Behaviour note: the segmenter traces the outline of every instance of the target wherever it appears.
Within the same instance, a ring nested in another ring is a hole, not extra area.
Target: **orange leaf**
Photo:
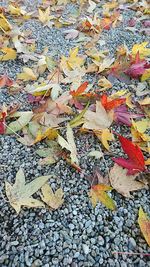
[[[142,233],[145,239],[149,246],[150,246],[150,220],[147,215],[146,212],[145,214],[143,210],[140,206],[139,213],[138,222]]]
[[[69,93],[74,97],[76,97],[82,94],[86,89],[87,88],[88,82],[84,82],[84,83],[80,85],[76,91],[74,90]]]
[[[101,98],[101,102],[103,106],[106,110],[110,110],[118,107],[123,104],[126,100],[125,98],[119,99],[114,99],[109,101],[107,95],[105,94],[103,94]]]

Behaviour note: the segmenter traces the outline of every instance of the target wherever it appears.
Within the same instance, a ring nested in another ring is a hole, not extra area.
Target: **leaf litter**
[[[80,155],[76,146],[77,134],[89,133],[96,137],[103,145],[102,151],[92,149],[87,154],[100,162],[104,159],[105,149],[110,153],[111,162],[115,161],[115,165],[108,171],[108,178],[104,179],[103,175],[96,173],[91,184],[90,197],[93,207],[100,201],[108,208],[112,210],[116,210],[116,204],[106,191],[114,190],[126,197],[131,197],[131,192],[147,187],[142,181],[135,180],[138,174],[149,174],[150,138],[149,134],[150,124],[150,100],[148,96],[148,90],[150,74],[150,66],[149,61],[150,51],[148,42],[135,43],[129,50],[124,44],[116,49],[116,56],[109,57],[109,51],[97,48],[98,43],[104,30],[109,31],[122,23],[122,16],[117,9],[125,8],[117,2],[102,4],[103,17],[100,17],[96,11],[99,6],[97,1],[80,1],[80,8],[74,16],[65,20],[53,11],[64,9],[69,0],[56,2],[53,7],[45,0],[35,12],[27,12],[23,6],[11,4],[5,9],[0,9],[0,30],[2,34],[0,38],[0,61],[12,61],[22,58],[24,62],[32,61],[30,67],[24,65],[16,80],[12,80],[5,71],[0,77],[0,90],[7,90],[13,87],[25,90],[28,98],[32,98],[34,110],[10,112],[8,106],[4,103],[0,110],[0,135],[16,135],[18,141],[25,145],[33,146],[37,143],[44,142],[51,142],[51,146],[44,149],[40,149],[35,152],[42,158],[39,164],[55,164],[61,157],[68,162],[76,170],[87,173],[80,168]],[[64,202],[62,189],[60,188],[54,192],[50,186],[44,183],[51,177],[47,176],[39,177],[25,185],[25,177],[21,168],[16,175],[16,180],[13,186],[6,182],[6,194],[12,207],[19,213],[22,206],[35,207],[44,207],[43,201],[54,210],[60,207]],[[20,32],[19,25],[26,20],[36,19],[45,27],[73,27],[64,31],[65,38],[74,42],[74,46],[67,55],[62,54],[59,60],[50,55],[46,47],[40,54],[36,52],[35,42],[28,37],[28,32]],[[125,157],[114,157],[110,147],[116,142],[117,138],[111,128],[119,123],[128,127],[130,140],[121,135],[118,136]],[[114,78],[131,82],[135,80],[137,85],[133,94],[132,86],[123,92],[119,91],[114,94],[112,92]],[[148,219],[140,207],[138,221],[142,232],[149,245],[149,238],[147,230]],[[148,12],[146,1],[138,5],[135,0],[133,5],[129,3],[129,7],[137,12],[142,12],[144,17]],[[98,81],[96,85],[86,80],[88,72],[94,74]],[[42,192],[40,195],[43,202],[31,197],[40,187]],[[131,20],[128,29],[136,27],[136,21]],[[16,25],[10,23],[8,13],[15,21]],[[63,136],[62,129],[66,129],[66,140]],[[78,21],[81,11],[83,18]],[[84,7],[89,15],[85,16]],[[134,93],[139,97],[137,102]],[[148,21],[144,20],[145,26]],[[81,45],[83,50],[80,54]]]

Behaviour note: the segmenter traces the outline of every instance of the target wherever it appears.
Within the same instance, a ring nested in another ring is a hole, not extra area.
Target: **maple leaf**
[[[108,128],[111,124],[113,120],[111,114],[112,113],[107,113],[103,107],[100,101],[96,101],[96,112],[90,111],[92,110],[87,110],[85,114],[84,115],[85,122],[83,126],[83,128],[89,129],[100,130]]]
[[[23,72],[18,74],[17,77],[19,79],[24,80],[22,81],[36,80],[37,78],[37,77],[34,73],[32,69],[27,67],[24,67],[23,70]]]
[[[79,50],[77,46],[75,49],[74,47],[71,51],[70,49],[69,57],[68,58],[64,56],[62,56],[60,65],[63,71],[65,72],[65,70],[73,70],[77,68],[78,68],[84,64],[84,58],[80,56],[78,56],[78,52]]]
[[[108,141],[110,141],[114,140],[114,136],[113,135],[110,131],[109,129],[104,129],[100,131],[94,131],[94,132],[97,137],[102,143],[104,147],[108,150],[109,150],[109,145]]]
[[[50,16],[50,6],[44,11],[42,11],[39,7],[38,12],[39,10],[39,16],[38,17],[40,21],[41,21],[44,26],[50,26],[54,24],[52,21],[50,24],[50,20],[54,18],[54,16]]]
[[[145,214],[143,210],[140,206],[139,212],[138,223],[140,227],[142,233],[145,239],[149,246],[150,246],[150,220],[147,215],[146,212]]]
[[[122,136],[119,135],[119,140],[121,144],[122,148],[127,155],[128,155],[129,159],[117,158],[113,158],[114,161],[119,165],[123,167],[128,169],[128,170],[127,174],[130,175],[135,174],[142,171],[145,171],[145,166],[144,157],[142,152],[139,146],[135,145],[130,141]]]
[[[58,142],[61,147],[66,149],[70,151],[71,153],[70,155],[71,159],[71,163],[75,163],[78,164],[77,152],[75,143],[72,129],[68,123],[67,126],[67,133],[66,131],[67,138],[67,142],[62,136],[58,135]]]
[[[13,117],[17,116],[20,118],[15,121],[10,123],[7,127],[6,134],[13,134],[13,133],[18,131],[22,129],[22,128],[28,124],[31,119],[33,115],[33,112],[32,111],[28,111],[24,112],[17,112],[13,114]]]
[[[17,59],[16,58],[17,55],[15,50],[11,48],[5,47],[4,47],[1,49],[0,50],[3,54],[4,55],[0,55],[0,61],[4,61]]]
[[[130,112],[128,112],[127,107],[124,105],[122,105],[120,106],[116,108],[115,107],[114,114],[114,119],[116,123],[123,124],[124,126],[124,124],[128,126],[131,126],[132,125],[131,120],[131,118],[138,118],[143,116],[143,114],[134,114]]]
[[[3,14],[1,12],[0,17],[0,29],[4,32],[10,31],[12,28],[11,24],[10,24]]]
[[[8,86],[9,87],[13,85],[13,81],[5,74],[1,76],[0,77],[0,87]]]
[[[51,187],[47,184],[46,184],[41,187],[42,194],[40,194],[41,198],[48,206],[54,210],[58,209],[62,205],[64,201],[63,196],[64,194],[61,188],[57,189],[55,193],[53,191]]]
[[[92,204],[93,207],[95,207],[98,201],[102,202],[106,207],[112,210],[115,210],[116,208],[116,206],[113,200],[109,196],[106,192],[107,191],[109,191],[113,189],[111,186],[103,184],[97,184],[92,186],[90,191],[89,194]]]
[[[138,51],[136,55],[134,60],[132,56],[130,56],[130,66],[123,72],[125,73],[131,77],[134,78],[138,78],[142,75],[144,74],[145,70],[150,68],[150,64],[144,59],[140,59],[140,55]]]
[[[137,176],[137,174],[132,175],[128,175],[127,170],[122,168],[122,167],[115,164],[111,169],[109,175],[110,182],[112,187],[119,193],[126,197],[131,197],[130,192],[138,190],[145,188],[146,188],[146,185],[143,183],[135,180]]]
[[[70,91],[70,94],[74,97],[76,97],[82,95],[86,89],[88,85],[88,82],[84,82],[84,83],[80,85],[77,89],[77,90]]]
[[[21,206],[36,207],[44,207],[44,204],[40,201],[31,197],[32,195],[40,189],[51,176],[52,175],[45,176],[41,176],[35,179],[29,183],[27,184],[25,184],[25,177],[22,169],[20,168],[16,175],[16,179],[14,184],[13,186],[11,185],[7,182],[5,182],[6,194],[9,200],[10,204],[16,211],[18,213],[20,212]]]
[[[125,98],[119,99],[114,99],[109,101],[109,99],[106,94],[103,94],[101,98],[101,102],[103,106],[106,110],[110,110],[115,108],[123,104],[126,100]]]
[[[150,55],[150,48],[146,48],[146,47],[148,44],[148,42],[144,42],[140,44],[135,44],[132,48],[132,55],[135,56],[136,56],[137,53],[139,53],[139,56],[142,58],[144,58]]]

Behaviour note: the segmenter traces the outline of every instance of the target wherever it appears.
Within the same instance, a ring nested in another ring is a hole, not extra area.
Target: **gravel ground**
[[[45,147],[42,142],[32,147],[26,147],[18,142],[15,136],[0,136],[0,189],[2,193],[0,196],[0,221],[1,225],[0,238],[1,242],[0,247],[0,266],[5,267],[24,267],[28,266],[55,267],[67,266],[74,267],[97,267],[101,266],[112,267],[146,267],[150,266],[150,257],[139,255],[114,255],[112,251],[128,251],[136,253],[150,253],[150,249],[141,234],[137,221],[138,210],[141,205],[148,214],[150,213],[150,196],[149,191],[142,190],[133,194],[133,199],[126,199],[116,192],[110,193],[116,202],[118,209],[114,212],[108,210],[100,203],[93,209],[88,196],[89,185],[83,174],[79,174],[62,160],[51,166],[39,166],[39,156],[35,153],[35,149]],[[13,183],[16,173],[20,166],[23,167],[27,181],[41,175],[54,174],[59,178],[50,180],[51,186],[55,189],[61,186],[65,194],[65,201],[62,207],[56,211],[51,211],[44,209],[31,209],[23,208],[18,216],[10,206],[5,196],[4,189],[4,180]],[[41,52],[46,45],[53,54],[59,55],[68,53],[69,49],[75,45],[74,41],[69,41],[64,38],[63,29],[55,29],[43,28],[38,21],[28,21],[23,24],[23,29],[31,29],[36,40],[38,50]],[[103,174],[107,174],[107,168],[113,166],[113,162],[107,154],[104,160],[94,160],[86,156],[90,149],[97,149],[101,146],[93,136],[87,134],[77,136],[76,141],[81,167],[88,174],[92,174],[94,166],[98,166]],[[133,11],[126,11],[124,15],[124,22],[118,27],[104,32],[101,38],[106,40],[106,46],[109,50],[110,54],[114,54],[117,46],[125,43],[130,49],[133,44],[147,40],[146,36],[125,30],[126,22],[135,15]],[[27,103],[26,95],[22,93],[10,96],[4,88],[0,95],[0,103],[8,103],[17,102],[21,104],[21,110],[31,110],[31,106]],[[0,68],[1,75],[7,69],[9,76],[15,79],[17,74],[21,71],[23,64],[20,60],[1,63]],[[129,137],[129,130],[123,126],[116,126],[115,130],[125,136]],[[117,81],[113,87],[113,91],[120,89],[124,89],[129,86]],[[119,144],[116,142],[111,145],[112,150],[119,154],[121,153]],[[95,78],[91,76],[92,81]]]

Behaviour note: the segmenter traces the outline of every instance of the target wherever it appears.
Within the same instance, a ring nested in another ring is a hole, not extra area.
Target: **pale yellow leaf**
[[[40,189],[51,176],[41,176],[35,179],[29,183],[27,184],[25,184],[25,177],[22,169],[20,168],[16,175],[16,180],[13,186],[12,186],[7,182],[5,182],[6,194],[9,200],[10,204],[16,211],[18,213],[20,212],[21,206],[36,207],[44,207],[44,204],[40,201],[33,198],[31,196]]]
[[[47,184],[46,184],[42,186],[41,191],[42,191],[41,198],[43,201],[44,202],[51,208],[55,210],[59,208],[61,205],[62,207],[62,205],[64,201],[63,196],[64,194],[61,188],[60,188],[54,193],[51,187]]]
[[[28,111],[20,113],[19,119],[18,119],[15,121],[10,123],[7,128],[6,130],[6,134],[12,134],[20,130],[25,126],[28,124],[31,119],[33,115],[33,112],[31,111]]]
[[[139,52],[140,58],[144,58],[148,56],[150,56],[150,48],[146,48],[146,47],[148,44],[148,42],[142,42],[141,44],[137,44],[133,45],[132,50],[132,55],[135,56],[136,56],[137,52]]]
[[[34,80],[38,79],[37,78],[37,77],[34,73],[32,69],[27,67],[24,67],[23,70],[23,72],[17,75],[17,78],[25,81]]]

